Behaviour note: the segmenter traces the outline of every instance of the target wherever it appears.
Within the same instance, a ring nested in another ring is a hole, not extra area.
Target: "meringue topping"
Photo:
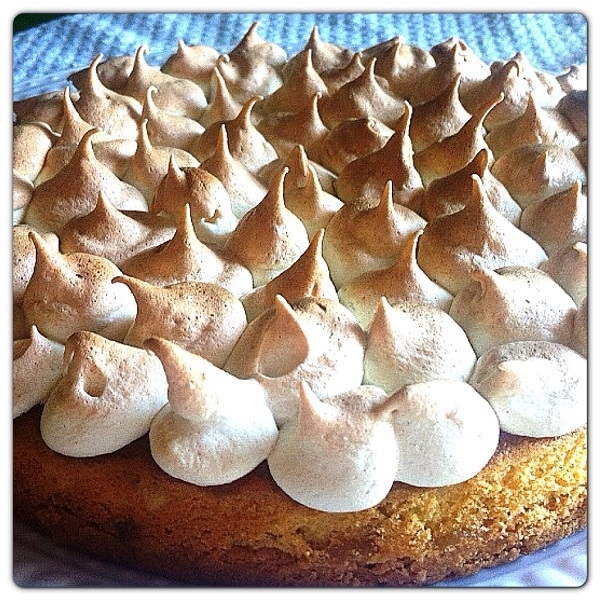
[[[234,157],[229,150],[226,125],[221,124],[214,153],[201,162],[201,167],[219,179],[223,184],[229,195],[232,212],[236,217],[240,218],[264,198],[268,188],[241,162]]]
[[[126,260],[121,267],[124,274],[141,279],[155,285],[165,286],[184,281],[196,281],[216,283],[239,297],[252,288],[252,275],[249,270],[239,263],[209,247],[198,239],[192,223],[190,206],[186,204],[178,215],[177,226],[173,237],[164,243],[139,253]]]
[[[447,380],[468,381],[476,362],[477,357],[464,331],[449,314],[434,306],[404,301],[391,303],[383,296],[377,306],[368,334],[364,365],[365,369],[364,382],[379,386],[389,394],[393,394],[405,385],[433,380]]]
[[[433,380],[406,385],[390,398],[389,402],[394,405],[392,420],[396,435],[399,461],[396,479],[407,484],[422,487],[435,487],[451,485],[467,480],[475,475],[487,464],[497,448],[500,430],[497,416],[488,402],[467,382],[451,380]]]
[[[238,339],[245,328],[247,323],[243,305],[233,294],[217,284],[202,282],[182,282],[167,286],[157,286],[132,277],[118,276],[113,281],[124,283],[131,291],[137,303],[137,312],[134,322],[124,338],[124,343],[143,348],[145,340],[154,337],[161,337],[169,340],[192,353],[200,355],[217,366],[222,367]]]
[[[343,206],[331,219],[326,227],[323,245],[324,256],[329,266],[333,282],[339,288],[361,274],[390,267],[396,260],[403,241],[412,233],[424,227],[426,223],[417,213],[402,205],[393,202],[391,182],[387,182],[380,194],[379,203],[371,208],[362,211],[350,204]]]
[[[28,233],[36,251],[36,261],[34,270],[23,296],[23,310],[29,324],[35,324],[43,335],[63,344],[71,334],[79,330],[89,330],[118,341],[123,339],[136,314],[135,300],[127,287],[120,283],[112,283],[113,278],[121,273],[114,263],[102,257],[81,253],[63,254],[54,250],[40,235],[33,231]]]
[[[62,227],[59,233],[61,251],[65,253],[82,252],[101,256],[109,260],[119,267],[130,257],[170,240],[175,231],[175,226],[168,218],[143,211],[119,211],[100,190],[95,208],[88,214],[73,218]]]
[[[360,385],[363,377],[363,364],[366,336],[350,312],[337,301],[324,298],[308,297],[289,303],[281,296],[277,296],[274,307],[265,311],[249,323],[225,364],[225,370],[237,377],[245,379],[252,378],[258,381],[266,391],[268,403],[279,426],[296,415],[299,399],[297,387],[300,381],[305,381],[320,399],[349,390]]]
[[[191,353],[164,339],[152,338],[146,341],[145,346],[157,355],[164,368],[168,383],[168,402],[153,419],[149,432],[150,450],[155,461],[168,475],[199,485],[219,485],[231,482],[247,474],[267,458],[278,436],[278,430],[272,415],[265,402],[264,394],[259,384],[251,380],[242,381],[220,369],[202,357]]]
[[[204,110],[199,120],[205,129],[206,128],[216,123],[232,120],[239,114],[243,107],[243,103],[237,100],[228,89],[224,79],[219,70],[215,67],[213,71],[211,83],[211,98]]]
[[[547,437],[564,435],[577,429],[587,423],[587,362],[581,355],[564,345],[548,341],[523,341],[498,345],[480,356],[470,381],[473,386],[490,404],[496,413],[502,430],[515,435],[534,437]]]
[[[417,252],[417,260],[424,272],[454,296],[466,282],[473,271],[481,267],[494,269],[507,265],[525,265],[537,267],[548,257],[541,246],[531,237],[514,226],[492,206],[483,187],[481,180],[477,175],[473,175],[471,196],[464,208],[454,213],[438,217],[428,222],[419,241]]]
[[[261,313],[273,307],[277,296],[283,296],[289,303],[309,296],[326,298],[334,300],[339,299],[334,285],[330,278],[328,267],[322,256],[322,241],[325,230],[321,229],[315,233],[307,250],[290,267],[262,286],[256,287],[250,292],[241,297],[249,322]]]
[[[519,227],[539,243],[549,255],[563,247],[579,242],[587,242],[588,200],[587,194],[582,191],[581,181],[575,181],[569,189],[529,204],[523,211]]]
[[[195,120],[199,120],[207,103],[206,97],[202,89],[192,81],[167,74],[156,67],[150,66],[145,59],[145,55],[149,53],[149,47],[143,43],[136,51],[134,64],[131,72],[120,92],[134,98],[141,104],[145,102],[149,86],[155,86],[157,90],[154,96],[154,101],[158,107],[174,114],[188,117]]]
[[[285,166],[276,178],[262,201],[244,215],[228,239],[225,246],[227,251],[251,271],[255,287],[263,285],[292,265],[309,246],[308,235],[301,220],[285,206],[283,194],[283,182],[288,170]]]
[[[397,452],[394,431],[389,419],[378,414],[386,400],[385,392],[374,386],[361,386],[348,392],[335,395],[321,401],[305,382],[300,382],[299,405],[297,417],[284,425],[267,460],[270,472],[277,485],[290,497],[308,507],[327,512],[346,512],[363,510],[379,503],[391,489],[397,468]]]
[[[543,271],[547,273],[569,294],[579,308],[587,297],[588,289],[588,274],[587,243],[581,242],[576,243],[559,248],[549,255],[548,259],[543,262],[539,267]]]
[[[142,193],[135,187],[122,181],[107,167],[98,161],[93,153],[91,139],[98,130],[92,129],[83,136],[70,162],[53,177],[36,187],[25,215],[25,222],[43,231],[52,231],[57,232],[71,219],[91,212],[100,192],[120,210],[147,210],[147,203]]]
[[[185,166],[180,169],[172,155],[167,173],[160,182],[153,197],[150,212],[156,214],[164,213],[176,219],[181,210],[186,204],[190,206],[191,215],[195,231],[200,241],[222,247],[238,223],[237,217],[233,214],[230,197],[223,183],[216,177],[200,166]]]
[[[63,344],[47,338],[40,333],[36,326],[32,325],[29,330],[29,337],[25,339],[18,339],[13,342],[13,406],[12,411],[13,419],[28,411],[35,406],[45,401],[61,374],[64,346]]]
[[[478,356],[497,345],[513,341],[532,340],[544,340],[566,344],[570,342],[576,306],[571,297],[546,273],[539,269],[523,266],[508,266],[494,270],[482,268],[472,273],[469,281],[458,291],[451,305],[449,313],[465,331]]]
[[[400,246],[394,263],[388,268],[367,272],[356,277],[340,287],[338,291],[339,301],[352,312],[363,329],[368,329],[382,297],[392,304],[403,301],[426,304],[447,312],[450,307],[453,297],[450,293],[427,276],[419,266],[416,259],[417,243],[424,230],[420,229],[407,236]]]
[[[160,361],[148,351],[110,340],[89,331],[80,331],[72,335],[66,342],[61,376],[44,405],[40,423],[40,432],[46,444],[55,451],[67,456],[80,457],[96,456],[113,452],[146,434],[156,413],[167,401],[167,382]]]
[[[355,159],[344,167],[334,183],[335,190],[340,199],[348,204],[352,204],[361,209],[371,208],[379,200],[381,191],[387,183],[391,181],[394,202],[405,205],[413,203],[423,190],[423,181],[414,164],[412,143],[409,136],[409,127],[412,111],[411,105],[407,104],[405,110],[396,125],[394,133],[380,149]]]

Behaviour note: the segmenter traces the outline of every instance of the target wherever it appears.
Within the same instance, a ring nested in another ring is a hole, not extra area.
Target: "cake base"
[[[559,438],[530,439],[503,434],[497,452],[483,471],[467,482],[442,488],[419,488],[397,483],[382,503],[362,512],[337,514],[315,511],[293,501],[274,484],[265,463],[233,484],[203,488],[169,477],[151,460],[147,435],[114,454],[84,459],[65,457],[47,447],[39,434],[39,407],[16,419],[13,426],[13,516],[58,543],[99,559],[159,575],[185,585],[242,586],[418,586],[475,573],[482,568],[496,566],[538,550],[587,526],[587,427]]]

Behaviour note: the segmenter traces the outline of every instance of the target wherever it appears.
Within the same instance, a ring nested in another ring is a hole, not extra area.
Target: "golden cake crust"
[[[280,490],[270,476],[265,463],[236,482],[224,486],[200,487],[169,477],[151,460],[147,435],[113,454],[78,460],[60,455],[47,448],[39,433],[39,406],[13,421],[14,516],[61,544],[102,559],[170,578],[177,584],[244,586],[422,586],[453,577],[464,576],[538,550],[587,526],[587,431],[585,427],[562,437],[533,439],[502,434],[498,450],[487,466],[475,477],[457,485],[435,488],[417,488],[396,482],[387,498],[375,507],[356,513],[324,513],[298,504]]]

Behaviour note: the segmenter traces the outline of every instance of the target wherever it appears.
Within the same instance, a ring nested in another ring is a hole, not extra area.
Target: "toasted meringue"
[[[56,142],[58,136],[46,123],[40,122],[30,122],[26,123],[17,123],[13,125],[13,170],[30,182],[34,182],[43,168],[48,153]]]
[[[520,228],[527,233],[539,243],[549,255],[563,247],[579,242],[587,242],[588,232],[588,199],[587,194],[582,191],[581,181],[575,181],[569,189],[552,195],[542,200],[536,201],[526,206],[521,217]]]
[[[134,322],[124,338],[124,343],[143,348],[144,341],[152,337],[161,337],[171,341],[191,352],[202,356],[221,368],[247,324],[244,308],[240,301],[224,288],[216,284],[204,282],[182,282],[167,286],[157,286],[132,277],[117,276],[114,281],[124,283],[131,291],[137,303],[137,312]]]
[[[586,296],[581,302],[575,315],[573,329],[573,334],[570,346],[586,359],[588,355],[588,300]]]
[[[376,58],[371,58],[364,71],[353,80],[345,84],[332,95],[323,96],[320,103],[320,111],[323,121],[328,128],[332,129],[347,119],[373,116],[392,128],[405,110],[405,102],[387,92],[387,81],[375,75],[375,66]]]
[[[329,275],[329,269],[322,256],[322,241],[325,230],[321,229],[315,233],[307,250],[290,267],[262,286],[257,287],[240,298],[250,322],[264,311],[273,307],[277,296],[281,296],[291,302],[310,296],[338,300],[336,289]]]
[[[257,105],[257,109],[261,115],[277,113],[296,113],[301,111],[313,102],[315,95],[324,96],[329,94],[328,89],[324,82],[314,68],[312,62],[312,50],[308,48],[298,54],[296,60],[286,70],[286,74],[281,86],[267,96]]]
[[[186,204],[190,206],[191,216],[196,234],[202,242],[222,247],[238,223],[238,219],[233,213],[229,194],[221,181],[205,169],[199,166],[185,166],[180,169],[173,155],[169,164],[168,171],[159,184],[154,194],[150,208],[150,212],[157,214],[165,213],[175,219]]]
[[[13,104],[13,112],[15,116],[15,123],[20,124],[32,122],[42,122],[48,124],[53,131],[60,132],[60,125],[62,116],[63,104],[61,91],[53,91],[16,101]],[[76,99],[80,94],[76,92],[71,95]]]
[[[250,118],[253,107],[261,96],[252,96],[243,106],[241,111],[234,119],[224,122],[227,135],[228,148],[232,156],[245,166],[251,173],[256,174],[261,167],[277,158],[277,153],[273,147],[257,129]],[[201,163],[214,154],[220,134],[222,123],[216,122],[206,128],[203,134],[197,138],[190,147],[190,151]]]
[[[340,302],[352,312],[363,329],[367,330],[376,311],[382,296],[392,304],[403,301],[426,304],[447,312],[450,307],[453,297],[449,292],[429,278],[417,264],[416,255],[417,244],[423,230],[421,229],[408,235],[401,245],[394,263],[389,268],[367,272],[354,278],[339,288],[338,295]]]
[[[381,149],[394,133],[394,129],[389,127],[374,117],[365,117],[357,119],[351,119],[341,123],[311,147],[312,156],[325,167],[337,175],[341,173],[345,166],[356,159]]]
[[[390,91],[398,97],[407,99],[412,102],[411,97],[411,91],[424,74],[435,67],[435,60],[429,51],[408,43],[402,36],[396,36],[384,47],[374,53],[374,49],[362,51],[362,54],[368,56],[374,55],[378,58],[375,67],[375,73],[385,78],[388,82]]]
[[[12,272],[13,294],[13,304],[22,305],[23,297],[26,288],[29,283],[35,267],[36,259],[36,248],[29,234],[36,229],[26,224],[19,224],[12,227]],[[54,252],[59,252],[59,239],[57,235],[51,232],[45,233],[41,233],[37,232]]]
[[[351,204],[344,205],[331,219],[325,229],[323,248],[324,257],[328,264],[334,284],[339,288],[361,274],[387,268],[395,263],[403,242],[412,233],[424,227],[426,223],[417,213],[402,205],[393,202],[392,182],[387,182],[380,193],[379,203],[365,210],[360,210]]]
[[[169,56],[161,66],[161,71],[175,77],[191,80],[203,89],[206,99],[210,99],[212,91],[211,84],[211,78],[219,53],[218,51],[210,46],[201,44],[195,44],[187,45],[183,39],[179,39],[177,43],[177,48],[175,53]]]
[[[285,206],[283,194],[283,182],[288,170],[285,166],[276,178],[262,201],[243,216],[225,244],[225,249],[252,273],[254,287],[263,285],[292,265],[309,246],[308,234],[301,220]]]
[[[141,279],[155,285],[165,286],[184,281],[196,281],[214,283],[220,285],[238,297],[252,289],[252,275],[248,269],[241,264],[217,252],[199,240],[194,230],[189,204],[184,206],[178,216],[176,229],[172,238],[159,245],[138,253],[125,261],[121,267],[124,274]]]
[[[490,76],[490,67],[483,62],[463,40],[456,37],[452,37],[443,42],[432,46],[429,51],[435,63],[435,67],[427,69],[409,91],[407,98],[413,106],[427,102],[434,98],[443,89],[460,73],[460,90],[461,95],[478,83]]]
[[[469,383],[453,380],[434,380],[405,385],[388,400],[394,407],[392,418],[399,450],[399,465],[396,479],[407,484],[422,487],[436,487],[456,484],[471,478],[485,466],[496,450],[500,433],[498,418],[489,403]]]
[[[448,312],[465,331],[478,356],[497,345],[513,341],[540,340],[569,344],[572,335],[573,321],[577,308],[572,298],[546,273],[540,269],[523,266],[507,266],[494,270],[482,268],[472,273],[469,281],[457,293]]]
[[[149,432],[150,450],[155,461],[168,475],[199,485],[220,485],[236,480],[250,472],[270,454],[279,433],[271,412],[267,406],[261,386],[252,380],[242,381],[227,373],[200,356],[191,353],[164,339],[151,338],[144,344],[161,360],[168,382],[168,402],[153,419]]]
[[[356,52],[349,63],[343,67],[333,67],[320,72],[319,75],[326,87],[328,95],[333,95],[344,85],[354,80],[365,71],[365,67],[361,59],[361,52]]]
[[[29,236],[36,249],[36,264],[30,280],[24,292],[22,304],[27,321],[30,325],[35,324],[43,335],[63,344],[71,334],[80,330],[88,330],[118,341],[123,339],[136,314],[136,305],[132,294],[125,285],[111,282],[113,278],[121,273],[114,263],[104,258],[84,253],[63,254],[56,251],[37,232],[30,232]]]
[[[150,66],[146,61],[144,56],[150,52],[147,44],[142,44],[136,51],[133,68],[124,86],[120,89],[121,93],[134,98],[141,104],[145,103],[149,86],[155,86],[157,90],[153,98],[157,107],[177,115],[185,116],[198,121],[207,102],[206,97],[202,89],[192,81],[170,75],[156,67]]]
[[[234,376],[244,379],[252,378],[258,381],[266,391],[268,404],[279,426],[297,414],[299,397],[297,385],[301,381],[306,382],[320,399],[349,390],[360,385],[363,377],[363,364],[366,336],[350,312],[337,301],[324,298],[308,297],[289,303],[282,296],[277,296],[274,307],[262,313],[250,322],[234,348],[224,368]]]
[[[425,187],[435,179],[449,175],[467,165],[481,149],[490,150],[485,140],[484,134],[483,121],[493,106],[500,102],[501,96],[493,98],[488,104],[482,105],[460,128],[457,132],[429,145],[425,148],[415,153],[413,157],[413,164],[420,175]]]
[[[12,224],[14,225],[21,224],[24,220],[26,209],[33,196],[34,189],[34,184],[28,179],[13,169],[12,178]]]
[[[468,381],[476,362],[477,357],[464,331],[448,313],[434,306],[406,301],[397,301],[392,304],[383,296],[378,305],[369,328],[364,363],[364,382],[379,386],[391,395],[401,389],[404,385],[432,380],[447,380]]]
[[[98,79],[108,88],[115,91],[119,91],[125,84],[133,68],[135,60],[135,56],[124,55],[109,57],[103,61],[101,56],[99,61],[96,68]],[[77,89],[81,89],[85,84],[88,74],[89,67],[78,70],[67,77],[67,80],[71,82]]]
[[[62,368],[64,345],[40,334],[36,326],[32,325],[29,330],[29,337],[24,339],[18,339],[13,342],[13,406],[12,411],[13,419],[28,411],[36,405],[44,402],[60,376]]]
[[[165,216],[152,214],[145,211],[119,211],[100,191],[95,208],[87,214],[72,218],[59,231],[60,248],[63,253],[83,252],[104,257],[119,267],[129,258],[139,253],[163,243],[172,238],[176,226]]]
[[[314,25],[311,30],[309,37],[302,51],[311,50],[311,56],[313,67],[317,73],[345,68],[351,61],[354,55],[352,51],[340,45],[322,40],[319,33],[318,26]],[[287,71],[294,68],[295,63],[304,60],[300,52],[291,57],[283,67],[283,75],[286,76]]]
[[[394,430],[388,416],[382,408],[387,398],[382,390],[374,386],[360,386],[353,390],[328,397],[323,401],[317,397],[306,383],[300,382],[298,415],[284,425],[267,460],[270,472],[277,485],[294,500],[313,509],[335,513],[364,510],[377,504],[383,500],[393,485],[398,463]]]
[[[489,350],[479,358],[470,383],[490,404],[496,413],[502,430],[515,435],[533,437],[550,437],[564,435],[585,425],[587,421],[587,361],[579,354],[565,345],[547,341],[522,341],[499,345]]]
[[[405,110],[396,125],[395,132],[380,149],[355,159],[344,167],[334,183],[335,191],[342,201],[362,209],[370,208],[379,201],[381,191],[387,183],[392,181],[393,202],[406,205],[416,201],[415,198],[421,194],[424,188],[422,179],[414,164],[412,143],[409,136],[409,127],[412,111],[411,105],[407,104]]]
[[[280,157],[285,157],[297,145],[302,145],[310,154],[312,145],[318,145],[330,131],[324,124],[319,114],[318,101],[321,96],[317,91],[309,103],[297,112],[291,113],[276,113],[270,114],[261,119],[256,128],[261,132],[277,152]]]
[[[76,457],[88,457],[111,453],[146,434],[156,413],[167,401],[167,381],[160,361],[149,351],[129,346],[88,331],[79,331],[66,340],[62,373],[44,405],[40,423],[40,432],[46,444],[60,454]]]
[[[158,88],[151,84],[147,90],[143,106],[141,119],[147,121],[146,129],[149,141],[154,146],[165,147],[188,151],[193,141],[205,131],[205,127],[197,121],[187,116],[174,114],[157,106],[153,97],[157,92]]]
[[[319,230],[325,228],[336,212],[343,206],[343,202],[333,195],[325,191],[320,183],[315,167],[306,160],[289,160],[290,167],[284,179],[283,192],[285,206],[295,214],[301,220],[305,227],[310,238]],[[295,151],[302,154],[302,147],[298,146]]]
[[[265,96],[271,93],[281,85],[282,81],[281,70],[287,58],[285,50],[276,44],[265,40],[258,33],[259,22],[254,22],[239,42],[228,54],[219,56],[216,64],[233,96],[239,101],[244,103],[252,97],[258,95]]]
[[[428,222],[420,239],[417,251],[417,260],[423,270],[427,275],[455,296],[474,270],[481,267],[495,269],[505,265],[525,265],[537,267],[548,257],[543,249],[535,240],[512,224],[492,206],[483,187],[481,180],[477,175],[473,175],[471,196],[463,209]]]
[[[92,62],[86,71],[86,76],[82,82],[78,97],[74,99],[75,108],[82,119],[94,127],[116,138],[136,139],[138,130],[138,123],[142,113],[142,102],[130,96],[114,91],[107,87],[99,80],[97,69],[102,55],[98,55]]]
[[[569,122],[557,109],[543,108],[538,105],[533,95],[530,95],[528,104],[522,115],[504,124],[499,125],[485,135],[485,141],[492,151],[496,159],[509,151],[521,146],[533,144],[552,144],[567,148],[572,148],[578,145],[581,140]]]
[[[543,271],[547,273],[569,294],[579,308],[588,294],[588,275],[587,243],[581,242],[576,243],[559,248],[549,255],[548,259],[543,262],[539,267]]]
[[[480,178],[484,190],[490,202],[494,208],[515,226],[519,226],[522,210],[520,206],[512,197],[504,185],[490,171],[491,156],[489,150],[482,148],[467,165],[450,174],[431,181],[419,199],[418,206],[413,207],[425,220],[430,221],[437,217],[452,213],[462,209],[468,201],[472,187],[472,176],[476,175]]]
[[[140,124],[136,151],[131,159],[125,172],[122,177],[123,181],[132,185],[142,192],[148,203],[152,202],[157,189],[169,170],[169,166],[173,160],[183,167],[195,167],[199,165],[199,161],[192,155],[186,151],[176,148],[172,148],[153,145],[150,141],[147,129],[148,120],[144,119]]]
[[[581,90],[577,89],[571,91],[561,98],[556,106],[556,110],[568,120],[575,132],[581,140],[587,140],[588,134],[588,93],[587,88]]]
[[[147,210],[147,203],[142,193],[135,187],[122,181],[107,167],[97,160],[92,149],[91,139],[97,130],[92,129],[85,134],[68,164],[53,177],[36,187],[25,214],[25,222],[41,230],[58,232],[70,219],[89,213],[94,207],[100,192],[120,210]]]
[[[587,185],[587,172],[572,150],[551,144],[534,144],[520,147],[508,152],[496,160],[491,167],[492,174],[503,183],[513,198],[524,208],[530,204],[571,188],[576,181],[580,181],[583,186]]]
[[[440,93],[430,100],[414,107],[409,127],[409,133],[415,152],[419,152],[431,145],[457,133],[468,121],[472,115],[465,110],[459,98],[460,73],[459,72]]]
[[[212,91],[211,98],[199,119],[203,127],[206,128],[216,123],[220,123],[234,119],[239,114],[243,107],[243,103],[234,98],[229,90],[225,81],[219,70],[215,67],[212,74],[211,87]],[[251,119],[258,120],[258,119],[252,112]]]
[[[267,187],[241,162],[232,155],[228,147],[227,130],[223,123],[219,129],[219,133],[213,155],[207,158],[201,162],[201,167],[219,179],[229,194],[231,209],[234,215],[240,218],[263,199],[267,192]]]

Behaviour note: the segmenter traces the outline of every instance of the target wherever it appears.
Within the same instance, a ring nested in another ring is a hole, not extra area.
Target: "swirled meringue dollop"
[[[215,366],[201,356],[193,354],[166,340],[152,337],[144,343],[147,348],[157,355],[162,363],[168,383],[168,402],[153,419],[149,432],[150,448],[154,460],[168,475],[199,485],[218,485],[231,482],[249,473],[269,455],[278,436],[278,430],[260,384],[252,380],[240,380]]]
[[[496,413],[502,430],[515,435],[534,437],[560,436],[575,430],[587,423],[587,360],[566,345],[547,341],[520,341],[496,346],[486,352],[479,358],[470,382],[479,393],[486,398]]]
[[[573,321],[577,308],[572,298],[546,273],[540,269],[523,266],[507,266],[495,270],[481,269],[473,272],[469,281],[459,290],[452,303],[449,313],[465,331],[478,356],[497,345],[513,341],[543,340],[569,344],[572,334]]]
[[[297,384],[304,380],[320,398],[346,391],[362,383],[364,351],[366,340],[364,333],[350,312],[337,301],[324,298],[308,297],[289,303],[281,296],[277,296],[274,307],[262,313],[249,324],[234,348],[224,368],[238,378],[254,378],[265,388],[268,403],[278,424],[285,422],[296,413],[298,400]]]
[[[242,304],[233,294],[217,284],[204,282],[182,282],[166,286],[157,286],[132,277],[117,276],[114,281],[124,283],[131,291],[136,301],[137,311],[135,319],[123,341],[128,344],[143,348],[144,341],[152,337],[161,337],[172,341],[188,351],[202,356],[217,366],[222,367],[235,344],[247,325],[246,315]]]
[[[13,381],[13,406],[12,411],[13,419],[28,411],[36,405],[45,401],[61,374],[64,348],[63,344],[47,338],[40,333],[36,326],[32,325],[29,330],[29,338],[17,339],[13,341],[13,361],[12,365]]]
[[[574,244],[565,246],[550,254],[547,260],[540,264],[539,268],[550,275],[569,295],[579,307],[588,294],[588,252],[587,243],[581,242],[577,242]]]
[[[30,232],[29,236],[36,249],[36,261],[33,273],[23,295],[23,309],[28,323],[36,325],[42,334],[56,341],[64,343],[75,331],[88,330],[119,341],[123,339],[136,314],[136,304],[132,294],[124,284],[111,282],[113,278],[121,273],[118,267],[108,259],[85,253],[64,254],[56,251],[36,232]]]
[[[491,406],[471,385],[463,381],[433,380],[407,385],[391,396],[389,402],[393,406],[392,419],[398,446],[398,468],[396,479],[407,484],[422,487],[436,487],[456,484],[469,479],[478,473],[488,462],[496,450],[500,432],[498,418]]]
[[[363,329],[367,330],[383,296],[392,304],[401,301],[407,301],[434,306],[446,312],[449,310],[453,297],[450,293],[427,276],[417,263],[416,252],[418,241],[423,231],[422,229],[409,235],[399,248],[396,260],[393,265],[385,269],[367,272],[354,278],[339,288],[338,295],[340,302],[352,312]]]
[[[350,203],[339,209],[326,226],[323,244],[323,255],[329,266],[332,279],[338,289],[363,273],[389,268],[395,263],[403,243],[411,234],[425,227],[426,222],[415,212],[403,205],[393,202],[392,182],[387,182],[380,192],[379,203],[362,211]]]
[[[225,250],[247,268],[252,274],[254,287],[263,285],[291,266],[309,246],[309,239],[305,228],[301,220],[285,206],[283,194],[283,182],[288,171],[287,167],[283,167],[267,192],[263,200],[243,216],[227,240]]]
[[[282,427],[274,447],[267,459],[270,472],[277,485],[293,499],[310,508],[333,513],[358,511],[374,506],[384,499],[393,484],[397,468],[397,449],[393,427],[388,416],[382,408],[387,398],[385,392],[375,386],[364,386],[320,400],[305,382],[300,382],[298,414]]]
[[[512,224],[492,206],[483,187],[481,180],[477,175],[472,175],[472,191],[463,209],[434,219],[425,226],[417,250],[417,260],[424,272],[436,282],[455,295],[468,279],[473,270],[482,267],[493,269],[508,265],[525,265],[537,267],[548,257],[543,249],[535,240]]]
[[[476,362],[477,357],[464,331],[451,316],[437,307],[402,301],[390,304],[384,296],[380,301],[368,331],[364,365],[365,371],[364,382],[379,386],[391,395],[404,385],[438,379],[464,381],[468,381]]]
[[[44,405],[40,423],[41,435],[48,446],[61,454],[77,457],[89,457],[113,452],[144,435],[149,431],[151,421],[160,408],[167,402],[167,381],[160,361],[151,352],[110,340],[89,331],[78,331],[66,341],[62,373]]]

